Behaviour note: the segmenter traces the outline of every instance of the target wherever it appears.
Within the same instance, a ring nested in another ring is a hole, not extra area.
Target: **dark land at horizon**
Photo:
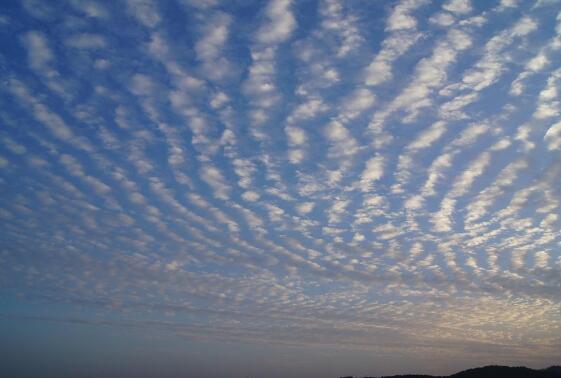
[[[451,375],[445,376],[421,375],[411,374],[376,377],[362,377],[365,378],[449,378],[530,378],[561,378],[561,366],[553,366],[543,369],[533,369],[525,367],[520,367],[498,366],[493,365],[465,370]],[[351,376],[341,377],[342,378],[356,378]]]

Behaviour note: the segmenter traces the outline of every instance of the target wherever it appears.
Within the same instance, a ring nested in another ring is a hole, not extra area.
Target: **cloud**
[[[22,3],[23,7],[29,14],[38,19],[45,20],[50,20],[55,17],[55,10],[51,5],[41,1],[37,0],[24,0]]]
[[[284,129],[287,136],[289,146],[293,148],[288,149],[288,157],[290,162],[294,164],[299,164],[304,160],[305,156],[305,151],[302,147],[307,144],[307,138],[306,134],[304,130],[300,128],[292,126],[288,126]]]
[[[105,48],[106,44],[105,38],[99,35],[93,34],[83,33],[78,35],[72,36],[66,39],[65,42],[66,45],[71,47],[83,49],[94,49]]]
[[[384,160],[383,156],[377,156],[372,158],[366,162],[366,166],[361,176],[360,180],[361,190],[367,192],[371,190],[371,185],[376,181],[380,180],[384,173]]]
[[[536,364],[556,360],[561,292],[559,157],[561,142],[558,54],[561,47],[558,11],[546,3],[443,1],[348,2],[331,0],[312,2],[273,1],[256,3],[185,0],[175,4],[140,0],[126,2],[123,7],[86,0],[69,0],[65,5],[27,1],[11,9],[5,30],[18,26],[14,45],[6,45],[1,58],[5,78],[0,87],[0,183],[4,189],[0,202],[0,227],[13,252],[0,250],[0,276],[26,300],[23,312],[40,305],[65,306],[60,318],[39,320],[128,328],[132,333],[145,329],[195,342],[268,345],[285,350],[329,345],[339,348],[335,362],[351,349],[409,361],[458,362],[525,359]],[[83,318],[74,319],[67,313],[79,308]],[[150,316],[164,321],[139,321]]]
[[[22,155],[27,153],[27,149],[25,146],[18,143],[9,137],[5,135],[2,139],[2,143],[5,147],[7,149],[12,153],[18,155]]]
[[[544,119],[554,117],[559,114],[559,101],[556,101],[558,95],[557,88],[558,82],[561,82],[561,70],[557,69],[548,78],[547,83],[545,88],[540,91],[536,110],[533,115],[536,119]]]
[[[550,150],[554,150],[559,149],[561,148],[561,122],[556,122],[558,123],[553,124],[547,131],[543,139],[547,142],[549,151]]]
[[[431,17],[429,20],[432,23],[438,25],[442,27],[447,27],[455,23],[455,18],[450,13],[444,12],[439,12]]]
[[[472,223],[486,215],[490,207],[500,196],[517,178],[520,172],[528,168],[528,163],[523,159],[519,159],[509,164],[504,168],[501,171],[494,182],[488,186],[467,206],[468,214],[465,222],[468,229]]]
[[[408,145],[408,149],[415,151],[428,148],[436,141],[441,138],[446,131],[446,124],[441,121],[435,123],[429,128],[425,130],[419,134],[418,138]]]
[[[3,157],[1,155],[0,157],[0,168],[4,169],[8,167],[9,165],[9,161]]]
[[[129,13],[133,16],[141,23],[145,26],[149,28],[155,28],[161,21],[161,17],[159,13],[156,5],[153,1],[149,0],[127,0],[127,9]]]
[[[108,19],[109,15],[107,10],[102,4],[91,1],[83,0],[72,0],[70,3],[78,10],[87,16],[93,18]]]
[[[206,165],[201,168],[201,179],[209,185],[214,191],[216,197],[223,200],[227,200],[229,197],[230,187],[222,174],[219,169],[211,165]]]
[[[230,16],[222,12],[215,12],[205,24],[203,28],[203,36],[195,45],[195,50],[198,57],[203,63],[203,69],[208,77],[215,79],[220,79],[231,74],[232,69],[230,63],[222,54],[229,36],[229,29],[232,21]]]
[[[535,21],[531,18],[526,16],[522,18],[513,26],[512,31],[512,35],[516,37],[524,36],[529,34],[537,29],[537,25]]]
[[[297,146],[305,144],[307,140],[306,134],[304,130],[300,128],[292,126],[285,128],[288,139],[290,145],[294,145]]]
[[[215,108],[220,108],[224,105],[230,101],[230,99],[226,93],[222,92],[218,92],[212,99],[210,103],[211,107],[217,109]]]
[[[54,54],[50,48],[46,37],[43,33],[35,31],[31,31],[24,34],[21,38],[28,52],[28,64],[34,69],[38,71],[42,71],[48,68],[48,67],[54,60]]]
[[[369,90],[365,88],[359,88],[353,92],[350,96],[345,99],[342,106],[343,110],[343,116],[348,120],[355,118],[365,111],[372,108],[375,102],[375,97],[373,93]]]
[[[387,19],[387,23],[386,30],[392,31],[408,29],[412,29],[416,27],[417,23],[414,17],[410,13],[419,7],[427,3],[426,1],[422,0],[403,0],[395,7]]]
[[[263,24],[257,33],[257,39],[260,43],[267,44],[274,44],[282,42],[288,39],[296,27],[296,22],[290,8],[291,4],[291,0],[271,0],[267,5],[265,9],[264,14],[268,22]]]
[[[107,193],[111,191],[111,188],[100,180],[85,173],[84,169],[80,163],[73,157],[64,153],[60,158],[60,161],[71,174],[82,179],[86,183],[91,186],[94,191],[102,195]]]
[[[147,96],[152,95],[155,91],[157,87],[156,83],[149,76],[142,74],[135,74],[132,78],[130,85],[130,90],[136,95],[143,96]]]
[[[449,0],[441,7],[444,9],[452,13],[463,15],[471,12],[472,8],[470,0]]]
[[[375,133],[380,129],[385,119],[398,110],[405,109],[408,114],[403,120],[408,123],[413,122],[417,117],[421,109],[432,105],[430,94],[444,83],[447,77],[446,72],[449,66],[456,61],[458,53],[470,47],[472,43],[471,38],[468,34],[460,30],[452,29],[445,35],[447,36],[437,42],[430,56],[422,59],[416,65],[414,75],[409,85],[405,87],[397,97],[387,106],[385,110],[375,113],[370,126],[371,130]]]
[[[308,147],[308,139],[306,131],[301,127],[296,126],[296,124],[300,124],[304,121],[313,119],[328,109],[327,105],[320,99],[316,98],[312,98],[298,105],[297,105],[287,118],[287,125],[285,128],[285,134],[286,134],[289,147],[288,154],[288,160],[293,164],[299,164],[303,162],[306,156],[306,150]]]
[[[393,76],[393,70],[392,66],[395,60],[405,53],[408,50],[418,41],[422,34],[414,32],[400,32],[398,33],[394,33],[382,42],[382,49],[380,50],[366,69],[365,73],[366,79],[366,84],[374,86],[389,81]]]
[[[323,16],[322,26],[325,32],[331,32],[336,34],[339,41],[336,53],[336,57],[343,57],[356,50],[364,41],[356,24],[357,17],[350,14],[347,9],[344,9],[343,3],[337,0],[325,0],[320,3],[319,13]]]
[[[242,194],[242,198],[247,201],[253,202],[257,201],[260,197],[259,194],[253,191],[247,191]]]
[[[314,209],[315,205],[314,203],[310,202],[305,202],[297,205],[296,208],[299,213],[303,215],[305,215],[309,213]]]
[[[296,121],[310,119],[315,117],[319,114],[326,111],[328,107],[321,99],[317,98],[311,98],[309,100],[299,104],[294,110],[290,116],[288,121],[294,122]]]
[[[329,152],[329,156],[333,158],[350,157],[357,153],[359,147],[357,141],[351,135],[348,129],[344,127],[342,123],[336,120],[332,120],[324,129],[324,134],[331,143],[331,146]]]
[[[21,82],[15,79],[11,79],[8,83],[8,89],[23,105],[30,107],[35,119],[45,125],[52,133],[56,137],[62,140],[71,140],[74,136],[72,130],[60,116],[49,109],[41,102],[31,95],[27,87]]]
[[[351,202],[348,200],[338,199],[334,200],[327,214],[329,223],[337,223],[341,222],[344,215],[345,215],[346,209]]]
[[[544,68],[549,62],[548,58],[542,53],[540,53],[529,61],[526,65],[526,67],[530,70],[534,71],[538,71]]]

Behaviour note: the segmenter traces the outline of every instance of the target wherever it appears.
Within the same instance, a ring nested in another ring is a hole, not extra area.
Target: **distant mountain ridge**
[[[561,366],[552,366],[545,369],[532,369],[525,367],[520,367],[498,366],[493,365],[489,366],[481,367],[466,370],[447,376],[417,375],[400,375],[377,377],[380,378],[561,378]],[[350,376],[348,377],[340,377],[343,378],[354,378]],[[363,377],[366,378],[377,378],[375,377]]]

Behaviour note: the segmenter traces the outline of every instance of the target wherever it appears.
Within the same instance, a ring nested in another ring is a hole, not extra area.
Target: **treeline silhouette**
[[[544,369],[532,369],[525,367],[492,366],[485,366],[466,370],[447,376],[415,375],[404,375],[384,376],[378,378],[561,378],[561,366],[554,366]],[[356,378],[351,376],[341,377],[339,378]],[[366,378],[377,378],[375,377],[363,377]]]

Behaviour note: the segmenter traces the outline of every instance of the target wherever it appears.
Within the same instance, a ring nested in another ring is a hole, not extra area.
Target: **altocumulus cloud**
[[[507,361],[552,362],[561,345],[561,193],[558,186],[561,179],[561,9],[558,2],[430,0],[408,0],[384,2],[323,0],[304,2],[285,0],[230,2],[129,0],[123,3],[70,0],[57,2],[4,2],[0,7],[0,62],[3,78],[0,88],[0,282],[2,295],[25,299],[31,308],[46,302],[60,310],[42,318],[62,322],[147,328],[191,339],[357,349],[386,354],[488,362],[494,353]],[[27,319],[43,317],[4,306],[2,313]]]

